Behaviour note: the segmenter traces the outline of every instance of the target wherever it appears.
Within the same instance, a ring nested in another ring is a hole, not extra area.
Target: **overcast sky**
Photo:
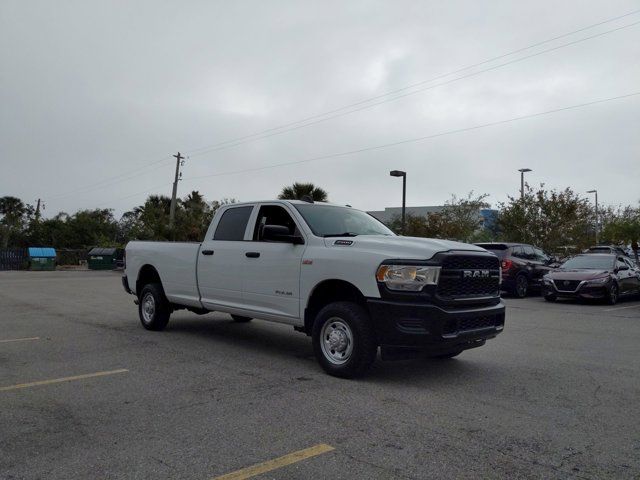
[[[636,204],[640,198],[640,95],[556,113],[349,155],[227,175],[220,174],[303,160],[457,130],[640,91],[640,24],[500,67],[503,63],[640,21],[639,13],[401,92],[423,91],[292,131],[268,130],[419,83],[545,40],[640,9],[640,1],[396,1],[134,1],[0,1],[0,195],[15,195],[32,204],[40,197],[46,202],[46,215],[83,208],[113,208],[117,215],[143,202],[149,192],[170,195],[177,150],[188,154],[178,195],[199,189],[209,200],[232,197],[243,201],[274,198],[284,185],[307,180],[327,189],[331,201],[369,210],[401,204],[401,180],[387,175],[390,169],[407,170],[407,205],[440,205],[453,194],[488,193],[494,205],[519,192],[519,167],[532,168],[526,179],[553,188],[571,187],[581,193],[597,187],[602,204]],[[267,130],[270,136],[227,148],[201,152],[202,148]]]

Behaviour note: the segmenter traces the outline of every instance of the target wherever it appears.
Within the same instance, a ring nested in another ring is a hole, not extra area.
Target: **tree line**
[[[134,239],[153,240],[201,241],[216,210],[225,204],[234,203],[235,199],[208,201],[196,190],[177,200],[174,230],[169,228],[170,197],[153,194],[142,204],[123,214],[120,219],[116,219],[112,209],[80,210],[71,215],[61,212],[51,218],[43,219],[35,207],[11,196],[0,197],[0,248],[21,247],[32,245],[51,246],[60,249],[80,249],[95,246],[121,246]],[[470,193],[462,197],[452,196],[440,211],[421,216],[408,214],[406,218],[405,235],[410,236],[452,239],[469,242],[494,241],[509,241],[535,244],[553,253],[568,248],[579,250],[595,243],[596,220],[593,205],[569,188],[562,190],[547,190],[542,184],[537,190],[525,184],[524,196],[512,197],[498,205],[496,215],[480,227],[480,209],[488,209],[487,195]],[[631,206],[600,208],[600,241],[615,244],[626,244],[637,242],[640,237],[640,208]],[[328,192],[310,183],[296,183],[282,189],[278,197],[282,199],[298,199],[306,195],[317,201],[328,201]],[[398,234],[401,230],[401,220],[399,216],[392,219],[388,226]]]

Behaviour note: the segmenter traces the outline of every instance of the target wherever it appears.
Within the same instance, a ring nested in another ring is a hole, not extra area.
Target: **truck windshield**
[[[381,235],[387,235],[391,236],[395,234],[383,224],[369,214],[352,208],[329,205],[307,204],[293,204],[300,213],[315,235],[323,237],[336,236]]]

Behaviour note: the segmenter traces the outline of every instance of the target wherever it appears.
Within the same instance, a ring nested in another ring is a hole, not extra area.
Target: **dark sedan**
[[[543,294],[546,301],[554,301],[559,297],[590,299],[604,299],[610,304],[615,304],[621,296],[640,294],[640,271],[625,257],[613,254],[582,254],[569,259],[556,270],[544,276],[543,281]]]

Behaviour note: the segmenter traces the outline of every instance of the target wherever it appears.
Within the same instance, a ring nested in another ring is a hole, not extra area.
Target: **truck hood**
[[[416,237],[376,235],[360,235],[353,237],[332,237],[324,239],[326,246],[330,248],[351,248],[360,251],[366,251],[383,256],[387,259],[415,259],[426,260],[438,253],[454,250],[459,251],[486,252],[483,248],[474,245],[446,240]]]

